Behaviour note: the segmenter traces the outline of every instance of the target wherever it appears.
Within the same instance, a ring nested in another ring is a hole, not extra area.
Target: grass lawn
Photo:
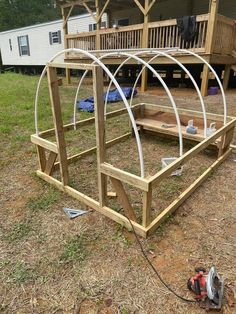
[[[63,207],[84,208],[82,204],[50,186],[35,176],[37,165],[36,149],[30,142],[30,135],[34,133],[34,99],[38,77],[10,73],[0,74],[0,202],[1,206],[0,227],[0,313],[62,313],[75,314],[82,313],[125,314],[188,313],[199,314],[203,311],[196,305],[182,302],[165,289],[145,262],[133,235],[102,215],[92,212],[74,220],[69,220],[63,212]],[[215,265],[226,281],[226,303],[224,313],[233,313],[236,276],[234,271],[236,258],[235,242],[236,222],[235,210],[236,196],[234,192],[236,183],[234,155],[232,155],[157,231],[150,238],[141,240],[145,250],[155,266],[168,284],[181,295],[192,298],[186,287],[186,282],[197,266],[209,267]],[[201,155],[185,166],[183,178],[169,178],[154,192],[153,215],[164,206],[191,182],[192,177],[200,174],[211,160],[211,156]],[[71,184],[92,196],[96,196],[96,153],[71,166],[70,173],[72,177]],[[142,138],[147,172],[154,173],[160,166],[160,158],[167,154],[176,154],[178,147],[175,141],[164,141],[155,137]],[[137,151],[133,138],[108,150],[108,158],[113,164],[138,174]],[[73,132],[66,137],[70,154],[89,147],[94,139],[94,130],[87,128]],[[40,130],[52,127],[52,118],[46,80],[41,87],[39,106]],[[60,87],[64,123],[71,123],[76,85]],[[107,122],[107,134],[108,138],[128,130],[127,121],[116,119]],[[184,96],[176,91],[177,104],[181,107],[192,107],[196,110],[200,103],[192,92]],[[153,103],[168,105],[166,96],[158,89],[156,94],[138,95],[137,102],[146,99]],[[222,108],[221,97],[217,96],[205,98],[210,111],[219,112]],[[131,194],[131,202],[140,218],[140,192],[125,186]],[[228,92],[229,113],[235,115],[236,92]],[[92,88],[89,84],[84,84],[80,98],[90,96]],[[114,199],[110,204],[117,211],[123,210]],[[79,113],[78,118],[88,118],[93,114]],[[109,106],[109,110],[119,108],[121,104]]]

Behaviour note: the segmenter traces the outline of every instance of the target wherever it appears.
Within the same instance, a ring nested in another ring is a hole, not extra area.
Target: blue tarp
[[[92,97],[91,97],[78,101],[77,102],[77,106],[78,110],[80,110],[88,112],[94,112],[94,98]],[[117,89],[115,89],[108,92],[108,103],[118,102],[122,100],[120,94]],[[131,97],[132,92],[132,88],[130,87],[123,87],[121,88],[127,100],[128,99]],[[135,88],[134,95],[134,97],[137,93],[137,90]],[[105,102],[107,92],[104,95],[104,100]]]

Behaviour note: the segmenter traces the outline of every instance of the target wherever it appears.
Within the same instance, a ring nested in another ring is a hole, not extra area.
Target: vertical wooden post
[[[146,227],[151,223],[151,213],[152,195],[152,187],[153,186],[149,185],[149,190],[147,193],[146,191],[144,192],[143,201],[143,209],[142,220],[142,224],[145,228]]]
[[[64,135],[64,131],[61,110],[60,98],[59,94],[58,81],[56,70],[56,68],[50,67],[48,67],[47,74],[48,78],[49,90],[50,97],[52,108],[56,139],[57,140],[58,152],[59,161],[61,178],[63,185],[68,185],[69,181],[68,166],[67,160],[66,145]]]
[[[64,43],[64,48],[67,49],[68,49],[68,41],[66,36],[68,35],[68,21],[66,13],[66,10],[63,6],[61,9],[62,12],[63,24]],[[71,84],[71,80],[70,69],[66,68],[66,81],[68,85]]]
[[[96,134],[97,156],[98,182],[99,194],[99,200],[100,206],[106,206],[107,188],[107,177],[101,173],[100,167],[101,163],[105,163],[106,153],[106,148],[105,144],[106,140],[105,133],[104,107],[104,98],[103,71],[99,66],[95,66],[93,73],[93,86],[95,105],[95,122]]]
[[[225,67],[223,81],[223,87],[225,91],[227,90],[229,82],[230,77],[231,65],[230,63],[230,65],[226,65]]]
[[[96,49],[99,50],[101,49],[100,40],[100,34],[101,18],[99,18],[101,10],[100,9],[100,5],[99,0],[95,0],[96,8]]]
[[[209,16],[206,38],[207,38],[206,45],[205,47],[206,53],[211,55],[213,51],[215,42],[215,38],[217,22],[217,16],[218,12],[219,0],[211,0]],[[209,74],[209,69],[204,65],[202,80],[201,88],[201,92],[203,96],[207,95],[208,86]]]
[[[145,4],[144,11],[145,11],[144,18],[143,27],[142,44],[142,48],[148,48],[149,44],[149,32],[148,28],[149,16],[149,9],[148,11],[149,5],[149,0],[145,0]],[[141,92],[145,92],[147,90],[148,74],[148,69],[146,68],[143,72],[141,78]]]

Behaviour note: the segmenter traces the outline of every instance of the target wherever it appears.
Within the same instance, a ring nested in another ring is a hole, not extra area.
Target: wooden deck
[[[178,30],[176,19],[148,23],[148,43],[147,47],[142,47],[143,39],[143,24],[139,24],[125,27],[104,29],[97,31],[74,34],[69,34],[65,36],[68,48],[77,48],[89,51],[102,50],[116,50],[150,48],[166,48],[177,47],[190,49],[197,53],[205,55],[209,54],[207,47],[209,13],[197,16],[197,35],[191,43],[186,43],[181,37]],[[217,15],[215,34],[211,55],[214,55],[215,60],[217,60],[217,56],[224,56],[226,62],[232,62],[232,57],[235,53],[236,49],[236,35],[234,21],[231,19],[221,15]],[[82,56],[71,53],[67,55],[66,59],[70,60],[81,59]],[[219,59],[222,64],[222,57]],[[97,41],[97,36],[99,37]]]

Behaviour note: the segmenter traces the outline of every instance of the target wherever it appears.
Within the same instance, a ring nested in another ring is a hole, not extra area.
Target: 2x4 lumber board
[[[116,222],[122,225],[128,229],[129,230],[131,230],[130,222],[127,218],[111,209],[111,208],[105,206],[103,207],[100,206],[98,201],[97,201],[78,191],[74,189],[69,186],[64,186],[61,182],[54,178],[38,170],[37,173],[38,176],[45,181],[53,185],[60,190],[67,193],[67,194],[76,199],[87,206],[97,211]],[[146,228],[145,228],[134,221],[132,221],[132,223],[137,234],[145,238],[146,238]]]
[[[120,109],[107,113],[106,115],[106,119],[110,119],[115,117],[118,116],[128,114],[126,108],[122,108],[124,109]],[[91,117],[93,118],[90,118],[79,121],[76,122],[76,128],[79,127],[83,127],[89,125],[91,125],[95,123],[95,117]],[[55,134],[55,128],[53,128],[39,133],[39,136],[45,138],[47,137]],[[69,131],[74,130],[74,123],[72,123],[64,125],[64,130],[65,132]],[[138,110],[140,105],[134,105],[136,106],[132,106],[131,109],[133,112],[134,113]]]
[[[149,110],[153,110],[154,112],[161,111],[167,112],[174,113],[174,111],[172,107],[164,106],[160,105],[150,104],[149,104],[144,103],[139,105],[144,107],[144,108]],[[178,112],[180,115],[183,114],[188,115],[191,117],[196,117],[203,118],[203,113],[199,111],[189,110],[191,109],[178,108]],[[217,114],[215,114],[207,112],[206,114],[208,119],[211,119],[216,121],[220,121],[222,122],[224,118],[223,115]],[[227,116],[228,121],[232,120],[235,118],[231,116]]]
[[[40,170],[43,171],[45,170],[46,164],[46,158],[45,149],[42,147],[38,145],[37,146],[37,150],[39,165]]]
[[[88,64],[72,63],[63,63],[53,62],[49,62],[48,61],[47,66],[54,68],[72,69],[84,70],[88,70],[92,71],[96,65]]]
[[[46,163],[45,171],[44,172],[49,175],[51,175],[51,174],[53,170],[54,164],[56,160],[58,155],[56,154],[58,153],[50,152],[48,159]]]
[[[145,228],[146,227],[151,223],[151,213],[152,195],[152,185],[150,184],[148,192],[144,192],[143,199],[143,205],[142,220],[142,224]]]
[[[149,191],[149,183],[147,179],[143,179],[140,177],[130,173],[117,168],[107,163],[103,163],[100,167],[102,173],[110,177],[111,177],[115,178],[121,181],[129,184],[134,187],[135,187],[147,192]]]
[[[223,135],[225,135],[228,130],[234,129],[236,123],[236,119],[234,119],[225,126],[220,129],[217,131],[211,136],[207,138],[188,151],[182,156],[177,159],[177,160],[166,167],[160,171],[155,175],[147,179],[148,182],[153,184],[153,186],[161,182],[164,178],[168,177],[171,173],[196,155],[207,147],[211,144],[215,142],[215,140],[222,136]]]
[[[46,149],[55,153],[58,153],[58,149],[56,144],[51,142],[36,135],[31,135],[31,142]]]
[[[121,181],[114,178],[110,177],[110,179],[115,190],[117,194],[118,199],[124,210],[126,218],[127,217],[133,221],[137,221],[137,219],[134,211],[126,193],[123,186]]]
[[[164,134],[170,135],[174,135],[174,136],[178,135],[178,130],[177,126],[173,126],[172,128],[164,128],[160,126],[165,123],[162,122],[157,120],[149,119],[143,118],[145,119],[137,119],[136,122],[137,125],[142,126],[142,127],[144,130],[148,130]],[[192,135],[187,133],[186,131],[186,127],[182,127],[182,134],[183,138],[184,138],[196,141],[201,141],[204,139],[203,130],[199,129],[198,130],[198,134]]]
[[[194,191],[201,185],[203,181],[207,179],[208,177],[216,167],[220,165],[229,155],[231,153],[231,149],[229,149],[226,153],[219,158],[192,184],[173,202],[159,215],[155,218],[151,224],[147,227],[147,236],[153,233],[163,221],[177,209]]]
[[[49,90],[50,97],[53,115],[53,119],[55,127],[56,141],[57,139],[58,154],[60,165],[60,172],[63,185],[67,185],[69,181],[69,177],[67,161],[66,144],[64,135],[64,131],[61,111],[60,98],[59,93],[58,80],[56,70],[55,68],[49,67],[47,71]]]
[[[95,152],[96,152],[97,148],[97,146],[95,146],[82,152],[69,157],[68,158],[68,164],[70,164],[82,158]],[[132,132],[130,132],[123,135],[112,140],[106,142],[106,148],[108,148],[130,137],[131,133]],[[58,162],[56,163],[55,164],[56,169],[59,165],[59,162]]]
[[[105,131],[104,108],[104,93],[103,76],[103,72],[101,68],[97,67],[93,71],[93,89],[94,97],[95,119],[96,138],[97,154],[97,163],[98,179],[99,201],[101,206],[105,205],[107,194],[107,177],[102,173],[100,169],[100,165],[105,162],[106,156],[106,142]]]

